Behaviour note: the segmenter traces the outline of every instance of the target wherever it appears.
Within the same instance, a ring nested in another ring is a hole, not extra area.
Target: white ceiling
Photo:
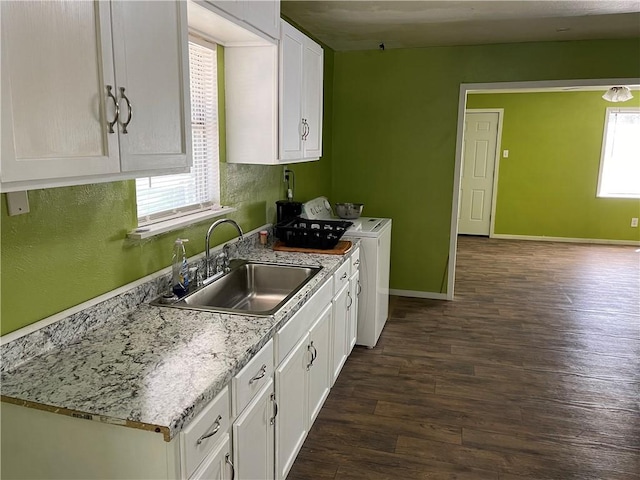
[[[301,1],[281,0],[281,12],[335,51],[378,49],[381,42],[387,49],[453,45],[466,45],[594,39],[637,38],[640,45],[640,0],[503,0],[485,1],[469,0],[463,1],[451,0],[439,1],[425,0],[405,1],[351,0],[343,1],[309,0]]]

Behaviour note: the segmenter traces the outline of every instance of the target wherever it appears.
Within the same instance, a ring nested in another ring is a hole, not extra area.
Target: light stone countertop
[[[268,262],[304,265],[320,265],[324,268],[272,317],[259,317],[150,306],[145,303],[72,341],[29,360],[2,374],[2,401],[83,418],[160,432],[168,442],[211,401],[269,340],[318,289],[350,255],[354,248],[344,256],[333,255],[275,252],[268,248],[256,247],[244,253],[243,258]]]

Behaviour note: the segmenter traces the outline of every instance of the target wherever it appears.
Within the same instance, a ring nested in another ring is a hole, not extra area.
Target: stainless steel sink
[[[178,308],[265,316],[273,314],[292,297],[323,268],[319,266],[303,266],[265,263],[246,261],[234,261],[230,272],[209,284],[198,289],[179,300],[167,303],[160,298],[156,300],[151,304]]]

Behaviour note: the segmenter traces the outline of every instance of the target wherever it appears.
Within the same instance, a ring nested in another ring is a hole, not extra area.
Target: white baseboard
[[[443,293],[430,292],[418,291],[407,290],[393,289],[389,290],[390,295],[405,297],[418,298],[432,299],[441,300],[449,300],[447,294]]]
[[[624,240],[597,239],[581,238],[556,237],[544,236],[513,235],[509,234],[494,234],[490,238],[503,239],[525,240],[538,241],[559,242],[570,243],[602,244],[636,246],[640,246],[640,241]]]

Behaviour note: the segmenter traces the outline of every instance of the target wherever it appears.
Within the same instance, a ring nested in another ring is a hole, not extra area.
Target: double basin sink
[[[155,300],[151,304],[177,308],[239,314],[265,316],[272,315],[312,279],[322,268],[321,266],[304,266],[277,264],[240,260],[232,260],[230,272],[214,281],[201,287],[179,299],[168,300],[162,297]]]

